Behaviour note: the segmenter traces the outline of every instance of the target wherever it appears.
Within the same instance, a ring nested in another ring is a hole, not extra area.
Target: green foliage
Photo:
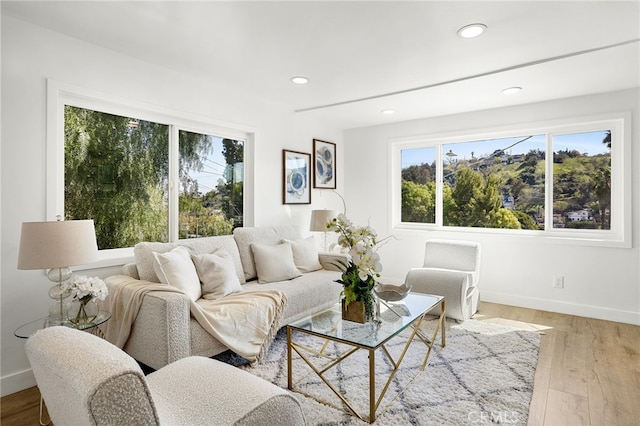
[[[474,226],[481,220],[482,212],[479,204],[482,200],[482,193],[483,179],[481,175],[468,168],[464,168],[456,173],[455,185],[452,190],[452,196],[453,204],[450,213],[451,219],[453,219],[453,223],[445,223],[445,225],[463,226],[467,227]]]
[[[374,277],[368,274],[365,280],[360,279],[358,266],[352,263],[339,262],[339,266],[343,269],[342,278],[335,281],[343,285],[343,293],[345,301],[345,306],[347,306],[352,302],[359,301],[363,302],[365,309],[365,315],[368,320],[374,317],[374,302],[373,289],[376,283]]]
[[[244,150],[241,142],[236,140],[227,139],[223,139],[223,148],[222,153],[225,159],[227,165],[225,171],[226,177],[226,181],[221,181],[217,188],[221,198],[220,206],[221,210],[225,213],[226,217],[233,220],[233,228],[243,226],[243,181],[235,182],[236,168],[243,163]]]
[[[401,213],[403,222],[435,223],[435,183],[420,184],[410,181],[402,180],[402,211]]]
[[[445,196],[445,207],[444,224],[448,226],[486,227],[519,229],[520,225],[516,217],[510,212],[502,207],[502,198],[499,193],[500,183],[498,175],[489,175],[485,180],[480,173],[468,168],[462,168],[456,174],[455,184],[450,191],[451,199],[448,203]]]
[[[167,209],[164,188],[167,181],[168,163],[168,126],[145,121],[137,121],[137,127],[133,127],[129,118],[68,106],[65,109],[65,218],[70,219],[94,219],[99,249],[105,249],[132,246],[142,239],[154,241],[167,241]]]
[[[443,164],[443,224],[447,226],[492,227],[518,229],[541,229],[536,220],[544,221],[545,197],[545,151],[532,150],[517,162],[511,157],[503,164],[498,156],[480,161],[475,157],[470,160],[461,160]],[[611,154],[603,154],[592,156],[585,155],[575,150],[564,150],[554,154],[554,213],[566,214],[575,210],[592,209],[598,229],[610,229],[611,187]],[[435,223],[435,183],[422,184],[414,178],[422,181],[423,165],[408,167],[402,171],[402,222]],[[502,208],[503,198],[508,196],[513,198],[514,208],[507,211]],[[602,143],[609,144],[606,137]],[[571,225],[572,227],[589,225]]]
[[[182,194],[179,198],[179,222],[180,226],[179,233],[179,238],[189,238],[231,234],[233,229],[233,219],[226,219],[225,215],[211,207],[206,207],[203,203],[201,199],[190,194]]]
[[[565,226],[565,228],[570,229],[598,229],[598,226],[595,221],[588,221],[584,220],[586,221],[568,221]]]
[[[141,241],[168,241],[169,126],[70,106],[65,106],[65,218],[70,219],[94,219],[99,249],[130,247]],[[180,237],[230,234],[235,223],[242,225],[242,182],[223,185],[224,194],[209,193],[204,196],[200,193],[197,181],[189,176],[189,170],[202,171],[205,157],[213,150],[212,136],[179,131],[179,159],[178,176],[182,190],[179,201]],[[242,162],[242,142],[228,140],[225,149],[234,165]],[[228,200],[222,207],[224,196]]]
[[[596,229],[610,229],[611,182],[611,171],[610,154],[591,156],[576,156],[564,158],[563,163],[554,163],[554,203],[553,208],[555,213],[561,213],[588,208],[594,204],[598,213],[599,222]],[[565,226],[570,227],[570,221],[565,221]]]
[[[525,212],[517,210],[512,210],[511,212],[517,219],[520,224],[521,229],[539,230],[540,228],[531,216]]]
[[[503,208],[499,208],[494,211],[488,212],[488,219],[486,223],[485,227],[495,228],[512,229],[521,229],[521,226],[516,215],[510,210]]]
[[[429,183],[433,183],[435,178],[435,163],[430,165],[426,164],[416,165],[412,165],[403,169],[402,172],[402,181],[409,181],[424,185],[426,185]]]

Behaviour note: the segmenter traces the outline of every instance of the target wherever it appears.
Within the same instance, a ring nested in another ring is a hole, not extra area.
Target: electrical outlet
[[[564,287],[564,276],[554,276],[553,279],[553,288],[563,289]]]

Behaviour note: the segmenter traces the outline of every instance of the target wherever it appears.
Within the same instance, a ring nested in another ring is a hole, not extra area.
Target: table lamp
[[[334,210],[312,210],[311,220],[310,227],[310,231],[317,232],[324,232],[324,251],[327,251],[327,223],[334,218],[338,216],[338,212]]]
[[[94,224],[93,220],[81,220],[59,221],[35,222],[26,222],[22,224],[18,263],[18,269],[23,270],[48,269],[47,274],[49,280],[56,283],[49,290],[49,296],[56,301],[49,309],[49,324],[62,324],[68,321],[68,308],[65,299],[70,296],[70,292],[63,287],[63,283],[73,275],[69,266],[86,264],[98,260],[98,252]]]

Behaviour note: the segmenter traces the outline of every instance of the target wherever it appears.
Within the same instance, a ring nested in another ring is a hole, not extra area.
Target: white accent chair
[[[445,296],[446,317],[464,321],[468,319],[477,312],[479,297],[478,285],[480,268],[481,248],[479,243],[468,241],[442,240],[433,239],[426,242],[425,247],[424,267],[411,269],[406,276],[405,283],[415,292]],[[439,310],[433,314],[440,314]]]
[[[287,391],[235,367],[209,358],[194,356],[181,359],[145,376],[137,362],[123,351],[101,338],[72,328],[58,326],[40,330],[27,340],[25,347],[37,383],[48,409],[52,421],[57,425],[176,425],[305,425],[305,419],[299,402]]]

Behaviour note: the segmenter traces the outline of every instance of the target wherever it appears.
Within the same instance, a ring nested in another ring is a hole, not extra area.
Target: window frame
[[[559,243],[627,248],[631,248],[631,210],[632,206],[631,175],[631,112],[619,113],[533,123],[529,125],[516,125],[492,128],[478,129],[458,133],[450,132],[433,135],[423,135],[407,138],[395,138],[389,140],[390,174],[390,228],[395,231],[442,231],[532,237]],[[545,176],[545,230],[517,230],[493,228],[443,226],[443,145],[447,144],[513,137],[527,134],[542,134],[546,136]],[[556,135],[596,131],[611,130],[613,143],[611,149],[611,230],[553,229],[553,164],[552,137]],[[401,222],[401,186],[402,178],[401,151],[405,149],[419,148],[436,147],[436,213],[435,224]]]
[[[178,178],[179,146],[178,133],[182,130],[244,141],[243,220],[245,226],[251,226],[254,222],[253,191],[253,156],[256,131],[248,126],[214,121],[204,117],[182,113],[152,105],[114,98],[99,92],[80,88],[48,79],[47,85],[46,198],[46,220],[55,220],[57,215],[64,215],[64,109],[66,105],[117,115],[151,121],[169,126],[169,146],[168,211],[169,219],[168,228],[169,242],[178,241],[178,230],[179,210],[178,201],[180,185]],[[131,260],[133,256],[133,246],[123,248],[99,250],[99,261],[90,265],[74,267],[79,270],[93,268],[119,265]]]

